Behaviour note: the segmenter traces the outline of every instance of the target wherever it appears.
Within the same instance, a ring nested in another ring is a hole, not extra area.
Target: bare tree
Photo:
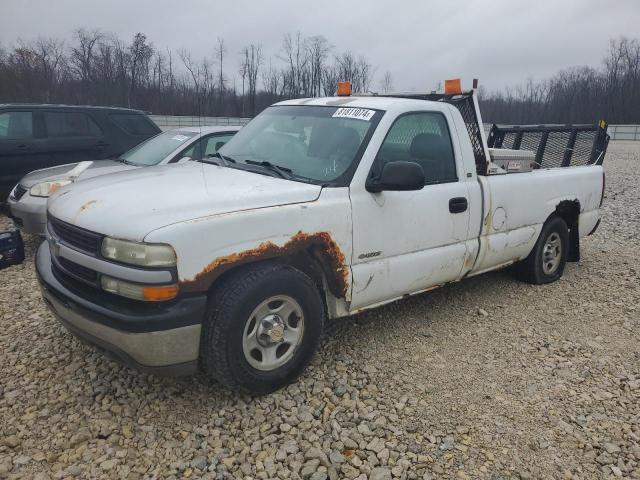
[[[138,86],[146,80],[149,69],[149,64],[153,51],[153,47],[147,43],[147,39],[145,35],[138,32],[135,36],[129,49],[130,59],[130,84],[128,100],[128,105],[131,106],[135,100]]]
[[[326,38],[322,36],[314,36],[307,39],[305,43],[308,61],[310,68],[309,77],[310,75],[310,96],[320,96],[322,91],[322,75],[327,58],[332,48]]]
[[[200,116],[202,107],[201,106],[201,66],[196,62],[193,59],[190,52],[183,48],[177,51],[179,57],[190,76],[190,79],[193,85],[193,98],[192,100],[193,104],[197,109],[197,115]]]
[[[218,74],[218,89],[221,95],[225,88],[225,81],[223,65],[223,60],[226,53],[225,43],[223,38],[219,37],[217,39],[216,58],[218,61],[218,65],[219,69]]]
[[[251,115],[255,115],[256,107],[256,97],[258,73],[263,60],[262,55],[262,49],[260,45],[251,44],[249,47],[245,47],[243,51],[244,63],[248,85],[248,92]]]
[[[337,89],[337,85],[338,81],[342,80],[341,74],[338,66],[334,64],[326,67],[323,71],[322,76],[322,85],[323,95],[328,96],[335,95]]]
[[[280,72],[274,68],[270,60],[268,69],[262,71],[262,76],[261,74],[263,88],[268,97],[270,102],[274,102],[278,98],[281,85],[281,72]]]
[[[226,93],[225,91],[226,89],[225,85],[226,81],[224,73],[224,57],[226,53],[226,49],[224,39],[218,36],[217,41],[217,46],[215,52],[215,56],[218,63],[218,79],[217,83],[218,95],[218,102],[217,109],[223,112]]]
[[[293,97],[297,97],[301,95],[303,91],[303,85],[304,71],[307,66],[308,60],[303,39],[299,31],[295,35],[287,34],[283,37],[282,52],[279,58],[285,61],[287,73],[285,77],[286,89],[287,96]]]
[[[352,52],[346,51],[335,58],[339,81],[347,81],[351,82],[353,90],[357,92],[361,92],[368,91],[372,79],[373,69],[366,59],[361,56],[357,60]]]
[[[391,73],[388,71],[386,71],[382,78],[380,82],[379,88],[381,93],[390,93],[393,89],[393,82]]]
[[[88,30],[81,28],[74,31],[74,41],[75,45],[71,48],[69,63],[81,80],[83,90],[85,95],[89,95],[90,85],[94,78],[93,72],[93,68],[95,64],[95,59],[94,54],[99,42],[103,39],[103,34],[98,30]]]
[[[242,81],[242,104],[241,113],[244,118],[245,114],[245,84],[249,69],[249,50],[246,46],[241,52],[241,59],[239,69],[239,73],[241,77]]]

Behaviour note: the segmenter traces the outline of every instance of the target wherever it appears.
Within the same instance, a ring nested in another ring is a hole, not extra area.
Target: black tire
[[[557,280],[562,276],[567,260],[569,245],[569,233],[567,225],[563,219],[557,216],[553,216],[547,220],[542,229],[539,237],[533,249],[527,258],[517,264],[515,269],[516,275],[519,279],[525,282],[535,284],[545,284],[553,282]],[[557,266],[552,262],[547,262],[545,267],[545,247],[550,240],[554,240],[559,238],[560,252]],[[555,265],[555,269],[550,267]]]
[[[210,306],[203,326],[200,361],[202,370],[225,385],[242,390],[250,394],[260,395],[272,392],[290,383],[298,377],[309,363],[318,348],[322,332],[325,314],[322,299],[315,283],[305,274],[290,266],[271,263],[266,263],[245,268],[223,280],[223,284],[214,291],[210,299]],[[302,309],[304,326],[300,340],[291,357],[285,364],[273,370],[263,371],[253,367],[246,358],[243,348],[245,329],[251,321],[250,317],[256,308],[272,297],[285,295],[294,299]]]

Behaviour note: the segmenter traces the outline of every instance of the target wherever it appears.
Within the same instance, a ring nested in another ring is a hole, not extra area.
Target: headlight
[[[69,180],[54,180],[52,181],[47,181],[37,184],[30,188],[30,195],[38,197],[48,197],[60,188],[73,182]]]
[[[103,240],[101,249],[102,255],[106,258],[125,263],[130,264],[148,267],[176,266],[176,255],[174,250],[170,245],[162,244],[150,244],[127,241],[107,237]]]
[[[164,301],[172,299],[176,297],[178,292],[178,286],[174,284],[170,285],[153,286],[136,284],[102,275],[101,280],[101,285],[104,290],[115,294],[137,300],[152,301]]]

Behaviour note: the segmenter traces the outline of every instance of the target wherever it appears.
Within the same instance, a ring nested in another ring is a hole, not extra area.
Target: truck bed
[[[598,165],[584,165],[568,168],[540,169],[513,175],[501,175],[479,176],[483,206],[480,224],[475,224],[480,233],[480,250],[470,275],[474,275],[492,269],[497,265],[508,263],[515,258],[522,259],[528,255],[535,243],[545,220],[560,208],[575,208],[577,236],[583,237],[593,231],[600,217],[599,207],[601,196],[603,177],[603,167]]]

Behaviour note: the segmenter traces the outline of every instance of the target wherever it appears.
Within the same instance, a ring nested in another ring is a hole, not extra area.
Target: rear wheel
[[[306,275],[293,267],[277,264],[261,264],[241,270],[224,281],[212,296],[209,314],[204,324],[201,346],[201,363],[203,370],[226,385],[239,388],[253,394],[266,394],[291,382],[301,374],[312,358],[319,344],[324,318],[324,310],[321,296],[314,282]]]
[[[537,241],[532,251],[526,259],[516,265],[516,273],[518,278],[529,283],[538,284],[550,283],[559,279],[562,275],[566,264],[569,244],[569,235],[568,228],[564,220],[559,217],[553,216],[544,225]]]

